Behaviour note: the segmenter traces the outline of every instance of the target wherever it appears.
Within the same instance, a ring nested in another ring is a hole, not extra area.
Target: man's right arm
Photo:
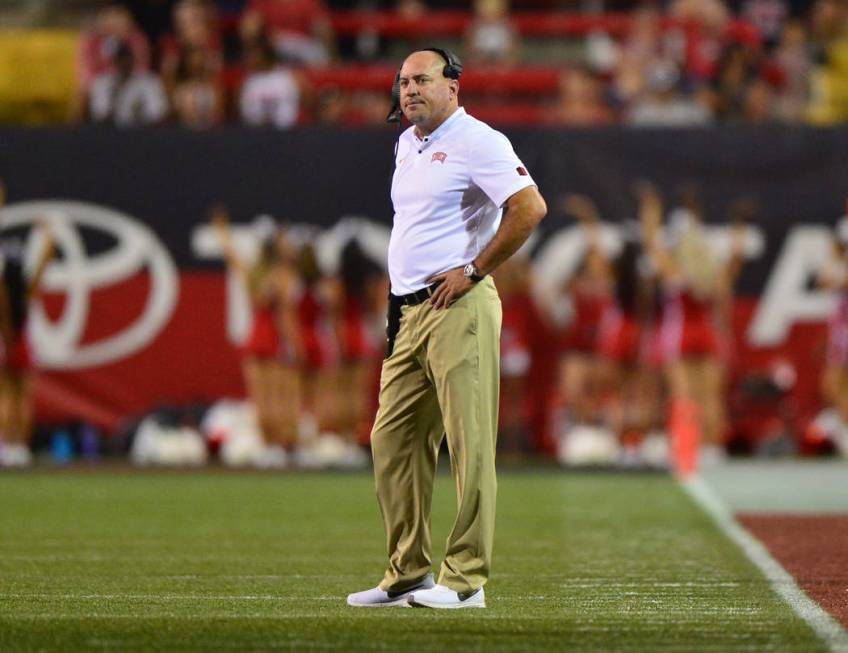
[[[474,261],[475,266],[481,275],[489,274],[516,252],[526,241],[535,228],[547,213],[547,206],[537,187],[529,186],[508,197],[505,206],[505,211],[496,234]]]

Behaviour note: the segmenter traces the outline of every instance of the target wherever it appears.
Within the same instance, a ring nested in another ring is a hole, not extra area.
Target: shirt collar
[[[446,119],[438,128],[422,139],[417,136],[414,129],[413,130],[412,134],[415,140],[420,143],[429,143],[434,141],[449,131],[450,127],[462,116],[466,115],[464,108],[460,106],[457,110]]]

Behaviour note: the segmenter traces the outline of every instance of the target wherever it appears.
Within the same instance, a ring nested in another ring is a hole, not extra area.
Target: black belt
[[[437,283],[421,289],[415,292],[400,296],[391,294],[391,299],[398,304],[403,305],[411,306],[420,304],[430,298],[439,284]]]
[[[401,307],[405,305],[408,306],[418,305],[430,298],[440,282],[434,284],[421,289],[415,292],[404,295],[396,295],[389,293],[387,324],[387,349],[385,358],[389,358],[393,352],[395,340],[400,328],[401,318]]]

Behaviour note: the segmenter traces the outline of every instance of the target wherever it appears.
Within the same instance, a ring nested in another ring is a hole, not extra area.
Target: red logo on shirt
[[[448,155],[444,152],[434,152],[431,158],[431,163],[437,160],[443,164],[445,160],[447,156]]]
[[[521,176],[528,176],[528,174],[527,170],[523,167],[517,167],[516,169],[518,174]]]

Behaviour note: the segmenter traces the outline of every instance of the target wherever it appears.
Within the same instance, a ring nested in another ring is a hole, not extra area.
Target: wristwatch
[[[472,262],[465,266],[463,271],[466,278],[475,283],[479,282],[483,279],[485,275],[480,275],[474,263]]]

